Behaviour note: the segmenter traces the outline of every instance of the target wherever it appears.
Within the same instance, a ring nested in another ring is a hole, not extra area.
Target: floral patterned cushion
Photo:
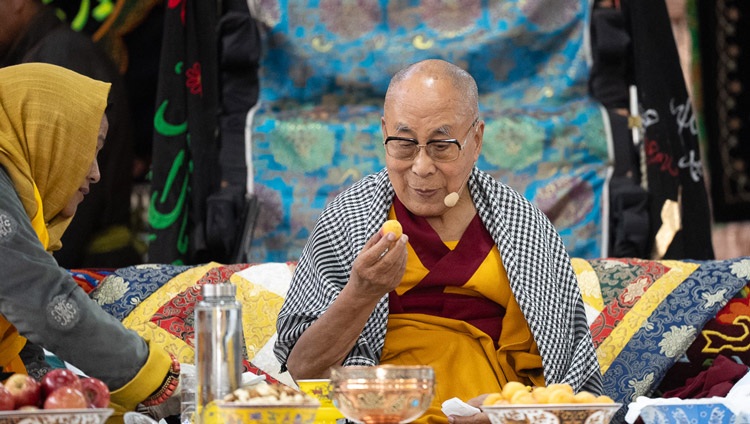
[[[750,307],[747,295],[750,291],[750,256],[726,260],[704,261],[655,261],[636,259],[572,259],[583,297],[595,347],[604,378],[605,393],[626,405],[638,396],[650,396],[673,366],[698,342],[726,353],[731,348],[745,358],[750,343],[739,338],[747,332],[746,323],[750,322]],[[259,264],[242,264],[224,265],[213,263],[197,266],[143,265],[106,272],[90,296],[127,326],[148,337],[159,340],[186,362],[194,361],[192,313],[202,284],[230,281],[238,286],[238,298],[242,303],[247,369],[293,386],[289,373],[282,373],[272,350],[276,337],[275,321],[289,287],[295,263],[270,262]],[[721,332],[708,328],[707,323],[732,325],[732,329]],[[701,342],[707,340],[733,340],[734,345]],[[82,270],[74,270],[79,279],[88,274]],[[703,330],[703,338],[697,339]]]
[[[231,282],[238,286],[238,299],[243,304],[244,364],[246,371],[265,375],[269,381],[279,381],[291,385],[295,385],[287,373],[280,373],[280,365],[273,355],[272,350],[276,332],[275,327],[276,317],[286,294],[294,265],[283,263],[222,265],[215,262],[199,266],[141,265],[119,269],[106,275],[89,295],[104,309],[122,321],[125,326],[136,331],[141,335],[163,346],[185,363],[193,363],[195,358],[194,345],[194,308],[200,297],[201,285]]]
[[[699,261],[654,261],[635,259],[600,259],[592,260],[572,259],[584,299],[593,339],[603,376],[605,393],[626,405],[638,396],[650,396],[662,381],[669,369],[681,358],[707,322],[717,315],[720,310],[750,282],[750,257],[725,260]]]

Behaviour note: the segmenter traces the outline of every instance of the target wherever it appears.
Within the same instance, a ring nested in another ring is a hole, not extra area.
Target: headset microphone
[[[471,174],[471,169],[465,178],[461,186],[458,191],[452,192],[445,196],[444,201],[445,206],[451,208],[457,204],[460,197],[460,194],[469,178]]]

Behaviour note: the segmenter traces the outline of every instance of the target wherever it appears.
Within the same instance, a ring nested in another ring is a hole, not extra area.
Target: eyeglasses
[[[468,136],[479,120],[478,116],[471,125],[464,138],[464,142],[461,145],[457,139],[440,139],[428,140],[424,145],[420,145],[417,139],[397,136],[387,136],[384,142],[385,149],[388,155],[395,159],[404,161],[413,160],[418,154],[420,149],[424,148],[429,157],[436,162],[448,162],[456,160],[459,156],[460,152],[468,141]]]

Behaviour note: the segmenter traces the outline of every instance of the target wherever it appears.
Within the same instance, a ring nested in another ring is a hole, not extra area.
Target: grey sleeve
[[[0,268],[2,275],[0,282],[0,313],[18,329],[19,333],[32,342],[45,348],[89,375],[103,380],[113,390],[121,387],[135,376],[148,358],[148,345],[137,333],[124,327],[119,321],[99,307],[76,283],[66,270],[58,266],[53,257],[45,251],[32,227],[9,177],[0,166]]]

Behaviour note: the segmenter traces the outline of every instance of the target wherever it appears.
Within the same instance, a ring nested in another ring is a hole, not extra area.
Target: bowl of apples
[[[86,424],[102,424],[114,411],[108,407],[110,398],[109,388],[101,380],[91,377],[80,377],[70,369],[52,369],[39,381],[25,374],[12,374],[0,387],[0,423],[15,424],[55,424],[59,423]]]
[[[484,401],[481,408],[488,416],[492,424],[513,424],[524,423],[547,424],[608,424],[622,404],[616,403],[610,398],[604,395],[598,396],[585,391],[575,393],[571,386],[567,384],[554,384],[544,387],[530,387],[518,382],[510,382],[505,385],[500,393],[494,393],[487,396]]]

